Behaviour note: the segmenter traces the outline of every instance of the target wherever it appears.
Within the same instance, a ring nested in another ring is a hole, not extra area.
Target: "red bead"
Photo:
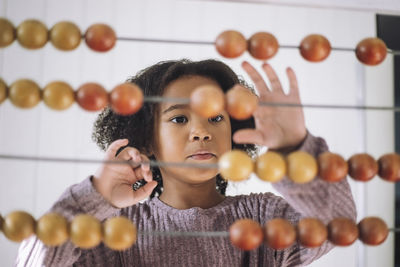
[[[300,52],[303,58],[309,61],[314,62],[318,62],[322,61],[328,57],[331,51],[331,46],[329,41],[324,36],[317,34],[313,34],[305,37],[302,41],[300,45]]]
[[[266,60],[271,58],[277,53],[279,46],[279,44],[276,38],[272,34],[265,32],[258,32],[251,36],[249,40],[248,49],[249,52],[254,58],[262,60]]]
[[[274,219],[270,220],[266,223],[264,228],[265,240],[266,244],[270,247],[277,250],[284,249],[290,246],[295,242],[296,238],[296,232],[294,227],[289,221],[279,218]]]
[[[387,54],[387,49],[386,45],[381,39],[377,38],[367,38],[359,42],[356,48],[356,56],[360,62],[361,62],[367,65],[377,65],[381,63],[385,58]]]
[[[353,220],[347,218],[341,217],[340,218],[336,218],[331,221],[328,225],[328,238],[334,245],[343,246],[348,246],[352,244],[357,240],[359,233],[358,228],[356,224]]]
[[[348,170],[348,165],[346,161],[340,155],[329,152],[324,152],[318,156],[319,176],[322,179],[328,182],[337,182],[343,179],[347,176]]]
[[[359,239],[364,243],[368,245],[378,245],[384,242],[386,239],[388,235],[388,228],[385,222],[381,219],[377,217],[367,217],[365,218],[359,222],[358,226],[359,232]]]
[[[86,83],[79,87],[76,93],[76,100],[79,105],[85,110],[91,111],[95,111],[102,110],[108,103],[108,94],[106,90],[100,85],[96,83]]]
[[[240,56],[241,55],[246,51],[247,47],[247,42],[245,38],[240,32],[231,30],[230,30],[222,32],[222,33],[216,38],[215,45],[218,52],[223,56],[227,58],[235,58]]]
[[[362,154],[356,154],[351,157],[348,161],[349,171],[349,175],[354,179],[359,181],[363,181],[365,182],[370,180],[377,174],[378,170],[378,165],[376,161],[373,157],[368,154],[364,153],[360,153]]]
[[[263,232],[260,224],[250,219],[241,219],[232,224],[229,231],[231,243],[242,250],[252,250],[260,246],[263,240]]]
[[[379,169],[378,173],[381,178],[387,181],[393,182],[397,182],[400,181],[400,155],[399,155],[395,153],[390,153],[392,154],[386,154],[379,158],[378,163]]]
[[[301,245],[308,247],[317,247],[322,245],[325,241],[327,239],[328,233],[326,226],[318,219],[314,218],[305,218],[300,220],[297,226],[298,239]]]
[[[110,26],[103,24],[94,24],[88,28],[85,34],[85,41],[88,46],[93,50],[99,52],[105,52],[113,48],[116,42],[116,35],[114,31]]]
[[[115,87],[112,91],[110,95],[110,101],[112,109],[117,113],[121,115],[130,115],[135,113],[142,107],[143,101],[143,94],[141,90],[137,85],[129,83],[125,83]]]

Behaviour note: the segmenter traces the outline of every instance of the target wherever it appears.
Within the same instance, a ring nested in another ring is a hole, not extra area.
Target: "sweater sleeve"
[[[63,215],[69,222],[77,215],[81,213],[89,214],[95,217],[101,221],[118,214],[119,209],[115,208],[96,191],[91,182],[91,176],[80,183],[73,185],[67,189],[53,206],[50,211]],[[71,266],[78,261],[82,253],[82,250],[69,241],[60,246],[54,247],[50,247],[43,244],[35,235],[22,242],[19,248],[15,266]],[[90,253],[90,250],[85,250],[85,253]]]

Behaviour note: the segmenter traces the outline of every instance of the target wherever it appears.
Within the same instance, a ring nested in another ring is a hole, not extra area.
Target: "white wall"
[[[207,2],[163,0],[156,1],[58,0],[0,0],[0,16],[8,18],[16,26],[24,20],[30,18],[40,19],[49,27],[62,20],[74,21],[83,31],[93,23],[102,22],[111,25],[116,31],[118,36],[167,39],[213,41],[221,31],[228,29],[240,30],[247,38],[257,31],[268,31],[274,34],[281,44],[298,45],[302,38],[311,33],[325,34],[333,46],[354,48],[361,39],[375,35],[375,18],[374,13],[327,9],[319,9],[223,2]],[[9,84],[20,78],[29,78],[34,80],[42,87],[52,80],[65,80],[75,88],[87,81],[95,81],[104,85],[108,90],[139,70],[161,60],[184,58],[198,59],[218,58],[223,60],[249,80],[240,68],[241,60],[248,60],[258,67],[262,64],[246,54],[238,59],[229,60],[221,58],[212,45],[190,45],[132,42],[120,41],[110,53],[100,54],[90,51],[83,43],[73,52],[59,52],[49,43],[42,49],[35,51],[27,51],[16,42],[0,51],[0,76]],[[302,101],[306,103],[391,105],[393,98],[391,57],[378,67],[365,67],[358,62],[352,52],[333,52],[325,62],[315,64],[304,61],[295,49],[281,49],[270,62],[276,69],[286,87],[288,83],[284,73],[286,66],[293,66],[299,79]],[[4,154],[101,159],[102,155],[90,138],[92,125],[97,114],[85,112],[75,104],[68,111],[58,112],[50,110],[42,103],[32,109],[26,110],[16,109],[8,100],[0,105],[0,153]],[[47,210],[67,186],[82,180],[96,170],[96,164],[63,164],[39,162],[25,162],[0,160],[0,212],[4,215],[13,210],[22,209],[31,213],[37,218]],[[368,152],[376,157],[393,150],[393,114],[389,112],[366,112],[350,110],[305,109],[306,122],[310,131],[325,138],[333,151],[341,154],[348,159],[353,153]],[[393,233],[389,237],[383,245],[371,248],[363,245],[358,241],[350,247],[335,249],[311,266],[393,266]],[[356,199],[360,218],[367,216],[381,216],[392,228],[394,211],[394,186],[378,179],[366,184],[350,182]],[[230,186],[229,194],[269,191],[271,187],[253,177],[248,181]],[[11,266],[18,246],[0,235],[0,261],[2,266]]]

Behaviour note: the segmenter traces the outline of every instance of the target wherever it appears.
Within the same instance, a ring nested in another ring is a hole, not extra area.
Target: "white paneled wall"
[[[225,2],[162,0],[135,1],[121,0],[52,0],[0,0],[0,16],[8,18],[16,26],[24,20],[30,18],[40,19],[49,27],[62,20],[74,21],[83,31],[90,25],[97,22],[107,23],[115,29],[118,36],[146,38],[213,41],[220,32],[227,29],[237,29],[247,37],[258,31],[268,31],[274,34],[281,44],[298,45],[302,38],[311,33],[325,34],[333,46],[353,48],[363,38],[375,35],[375,17],[374,13],[327,9],[319,9]],[[68,82],[75,88],[89,80],[103,84],[108,90],[143,68],[162,60],[184,58],[198,59],[215,58],[223,60],[249,81],[239,65],[244,60],[249,60],[259,68],[261,64],[246,54],[239,58],[228,60],[220,57],[212,45],[193,45],[119,41],[112,51],[102,54],[93,52],[83,43],[73,52],[59,52],[49,42],[44,48],[34,51],[24,49],[16,42],[0,51],[0,77],[9,84],[20,78],[31,78],[43,87],[50,81],[61,80]],[[380,67],[365,67],[358,62],[352,52],[341,52],[333,51],[327,60],[317,64],[304,61],[295,49],[281,49],[270,62],[276,69],[286,87],[288,83],[285,73],[286,66],[292,66],[297,72],[303,103],[314,103],[360,105],[391,105],[393,100],[392,75],[392,60],[389,56]],[[97,114],[85,112],[75,104],[68,111],[59,112],[50,110],[42,103],[33,109],[25,110],[17,109],[7,100],[0,107],[0,154],[9,154],[58,157],[102,159],[102,153],[91,140],[91,128]],[[96,170],[97,164],[81,164],[9,161],[0,159],[0,213],[5,214],[19,208],[31,213],[37,218],[44,213],[68,186],[82,180]],[[347,158],[354,153],[367,152],[377,157],[393,150],[393,114],[389,112],[370,112],[346,110],[305,109],[306,123],[310,132],[325,137],[332,150]],[[383,245],[371,248],[363,245],[358,241],[350,247],[335,249],[311,266],[393,266],[393,234]],[[394,186],[377,179],[367,184],[351,182],[359,212],[359,219],[365,216],[376,215],[385,219],[389,226],[393,226],[394,204]],[[230,186],[227,192],[231,195],[272,190],[270,186],[253,177],[248,181]],[[18,245],[0,236],[0,266],[12,266]]]

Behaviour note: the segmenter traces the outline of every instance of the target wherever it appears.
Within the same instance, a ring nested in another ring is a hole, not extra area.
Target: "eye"
[[[188,121],[186,117],[184,116],[178,116],[173,118],[169,121],[171,121],[178,124],[185,123]]]
[[[223,120],[224,118],[224,116],[220,115],[215,116],[217,117],[209,118],[210,123],[211,122],[219,122]]]

